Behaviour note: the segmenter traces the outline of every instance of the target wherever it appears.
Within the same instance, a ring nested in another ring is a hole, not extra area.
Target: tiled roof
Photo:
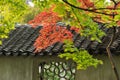
[[[44,50],[39,53],[35,54],[36,53],[33,53],[35,49],[35,47],[33,45],[35,40],[38,36],[39,34],[39,30],[43,27],[41,26],[36,27],[38,28],[33,28],[27,25],[23,25],[19,27],[16,27],[16,29],[10,32],[9,37],[10,38],[4,39],[3,38],[3,43],[0,47],[0,55],[4,55],[8,56],[10,55],[14,56],[23,55],[54,55],[59,54],[62,50],[63,52],[62,46],[63,48],[63,43],[58,42],[48,47]],[[103,43],[99,43],[96,41],[92,41],[88,38],[84,37],[81,37],[77,32],[76,34],[73,30],[72,32],[74,35],[73,39],[75,46],[79,48],[83,48],[87,50],[91,53],[104,53],[105,51],[105,49],[110,40],[111,35],[113,31],[113,29],[111,28],[106,28],[102,25],[100,25],[100,29],[102,29],[105,33],[106,31],[106,36],[102,37],[101,39]],[[114,51],[114,53],[120,53],[120,28],[117,28],[118,32],[117,38],[115,40],[111,48],[112,51]]]

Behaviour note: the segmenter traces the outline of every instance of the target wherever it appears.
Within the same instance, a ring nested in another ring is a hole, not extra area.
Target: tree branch
[[[63,2],[64,2],[72,7],[76,8],[77,9],[84,10],[82,11],[87,11],[93,13],[101,14],[105,15],[112,16],[112,14],[108,14],[103,12],[99,12],[95,10],[101,10],[105,9],[108,10],[106,9],[110,10],[112,8],[105,8],[93,9],[87,9],[79,7],[76,6],[68,2],[67,0],[63,0]],[[117,14],[116,13],[116,15],[117,15]]]
[[[110,41],[107,47],[106,46],[106,50],[108,54],[109,59],[113,69],[114,73],[116,77],[116,80],[120,80],[117,69],[113,60],[112,54],[110,50],[110,46],[111,47],[113,43],[116,38],[117,30],[116,32],[116,28],[117,27],[113,26],[113,33]],[[116,4],[115,0],[110,0],[114,2],[114,11],[116,9],[117,3]],[[115,13],[113,11],[113,16],[112,16],[114,20],[115,16]]]
[[[117,2],[114,0],[110,0],[116,5],[117,5]]]
[[[115,64],[113,60],[112,54],[110,50],[110,48],[114,41],[116,37],[116,27],[114,25],[113,29],[114,27],[114,30],[110,41],[107,47],[106,48],[109,59],[111,64],[116,77],[116,80],[120,80],[119,77],[117,70],[117,67],[116,69]]]

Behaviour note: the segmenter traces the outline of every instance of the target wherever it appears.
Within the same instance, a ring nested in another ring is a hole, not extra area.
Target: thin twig
[[[109,59],[111,64],[116,77],[116,80],[120,80],[119,77],[117,69],[113,60],[112,54],[110,50],[110,48],[114,41],[116,37],[116,27],[113,27],[114,29],[111,39],[107,47],[106,48]]]

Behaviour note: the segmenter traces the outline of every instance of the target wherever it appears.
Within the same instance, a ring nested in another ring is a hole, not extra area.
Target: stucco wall
[[[66,61],[63,59],[61,59],[55,56],[37,56],[39,57],[35,56],[37,57],[33,56],[0,56],[0,80],[40,80],[39,67],[38,67],[40,63],[40,62],[44,62],[59,61]]]
[[[8,56],[10,57],[1,56],[0,59],[0,80],[32,80],[32,66],[33,62],[31,58],[32,57],[12,57]]]
[[[18,57],[10,56],[12,57],[8,56],[9,57],[4,56],[0,56],[0,80],[39,80],[38,66],[40,62],[48,61],[46,62],[53,61],[64,61],[64,59],[60,59],[55,56],[51,56],[47,57],[44,56],[40,57],[31,57],[27,56],[29,57],[22,56]],[[116,80],[115,76],[112,69],[111,65],[107,57],[108,56],[102,55],[100,55],[96,57],[98,57],[98,58],[103,60],[104,64],[102,65],[100,65],[96,68],[91,67],[86,70],[78,70],[76,73],[76,79],[74,80]],[[118,72],[119,72],[119,77],[120,75],[120,56],[114,56],[114,60],[116,64]]]
[[[76,80],[116,80],[116,78],[113,71],[109,60],[107,56],[103,55],[100,55],[96,57],[98,57],[98,58],[103,60],[104,64],[102,65],[100,65],[96,68],[91,67],[86,70],[78,70],[76,74]],[[120,56],[114,56],[114,61],[116,64],[117,70],[119,73],[119,78],[120,76]]]

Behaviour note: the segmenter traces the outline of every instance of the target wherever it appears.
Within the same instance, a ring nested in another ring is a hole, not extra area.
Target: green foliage
[[[77,69],[84,69],[84,71],[87,67],[92,66],[97,67],[98,64],[102,64],[104,63],[100,60],[95,59],[92,57],[93,56],[89,54],[86,50],[80,49],[80,50],[73,46],[73,42],[66,40],[65,43],[67,45],[64,46],[65,50],[64,48],[64,53],[59,55],[60,58],[64,58],[64,56],[66,60],[71,59],[75,62],[76,62],[77,66]]]
[[[14,0],[16,1],[12,0],[0,0],[0,44],[2,44],[1,39],[6,38],[8,37],[8,33],[13,29],[14,29],[15,24],[18,23],[23,23],[23,21],[25,21],[24,17],[31,13],[34,13],[32,11],[34,10],[30,9],[29,5],[28,7],[27,4],[24,2],[27,0]]]

